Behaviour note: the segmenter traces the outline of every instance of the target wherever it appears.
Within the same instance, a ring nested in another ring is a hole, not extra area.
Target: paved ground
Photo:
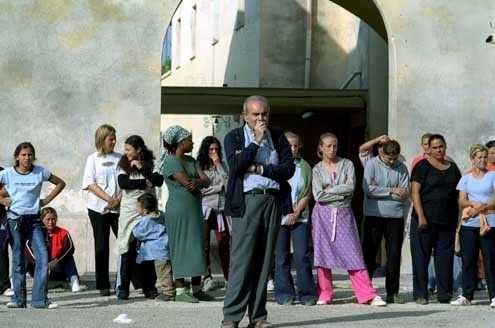
[[[145,300],[139,292],[132,292],[130,302],[117,301],[114,297],[100,297],[97,291],[91,289],[77,294],[58,289],[50,291],[51,300],[58,303],[60,307],[53,310],[23,309],[7,309],[4,305],[9,299],[0,296],[0,317],[1,327],[65,327],[75,328],[84,327],[117,327],[121,326],[144,327],[218,327],[222,316],[221,308],[224,291],[220,289],[214,293],[218,301],[198,304],[162,303]],[[475,296],[477,301],[474,306],[460,308],[434,302],[426,306],[417,305],[412,302],[411,289],[411,276],[402,276],[403,294],[408,302],[403,305],[390,305],[384,308],[376,308],[369,306],[356,304],[349,283],[344,274],[335,274],[336,291],[335,304],[326,306],[318,306],[308,307],[300,305],[288,306],[281,306],[275,303],[272,296],[268,306],[269,320],[278,327],[307,327],[311,328],[326,327],[453,327],[475,328],[480,327],[495,327],[495,309],[490,311],[486,292],[478,292]],[[112,323],[113,319],[125,312],[134,322],[129,325]],[[374,282],[383,294],[384,278],[377,278]],[[240,326],[245,328],[248,323],[245,319]]]

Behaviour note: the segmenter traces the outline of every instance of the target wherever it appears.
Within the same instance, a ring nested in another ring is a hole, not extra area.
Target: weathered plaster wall
[[[67,187],[51,205],[59,211],[61,225],[69,228],[74,236],[76,247],[76,260],[81,272],[94,271],[92,230],[86,215],[85,196],[81,189],[81,183],[86,157],[94,151],[93,133],[97,126],[107,122],[117,128],[118,150],[122,150],[125,137],[131,134],[140,134],[156,153],[159,148],[160,104],[160,66],[161,44],[165,31],[162,14],[169,12],[171,1],[103,1],[97,0],[79,1],[63,0],[23,1],[3,1],[0,5],[1,46],[0,61],[0,134],[2,138],[0,145],[0,166],[11,166],[13,150],[18,143],[30,140],[35,146],[38,158],[37,163],[48,168],[67,182]],[[113,263],[116,257],[111,255]]]
[[[346,89],[368,89],[367,116],[367,136],[373,137],[387,132],[388,126],[388,47],[386,41],[362,20],[354,14],[334,3],[327,0],[313,1],[313,26],[311,72],[311,88],[317,88],[340,89],[353,74],[358,73]]]
[[[367,24],[348,11],[328,0],[313,1],[313,26],[311,72],[311,88],[339,89],[356,71],[362,74],[357,77],[348,85],[347,89],[368,89],[368,78],[369,28]]]
[[[448,153],[464,170],[469,166],[467,148],[474,143],[487,141],[495,137],[495,120],[493,116],[494,99],[492,95],[495,78],[493,73],[495,64],[494,58],[495,46],[485,43],[486,36],[493,33],[494,2],[490,0],[471,2],[432,1],[394,0],[375,0],[383,15],[389,36],[390,73],[389,132],[402,143],[406,157],[410,159],[419,152],[419,138],[422,133],[429,131],[443,134],[447,139],[449,149]]]
[[[0,5],[1,46],[3,51],[0,55],[0,103],[1,121],[0,164],[4,166],[11,164],[13,148],[21,141],[31,140],[37,149],[39,164],[45,165],[68,182],[68,187],[53,204],[61,213],[61,223],[75,232],[78,248],[87,250],[86,258],[76,257],[81,271],[93,271],[91,230],[85,213],[84,196],[79,189],[86,156],[93,151],[93,131],[100,124],[106,122],[114,125],[118,131],[120,150],[124,137],[132,133],[140,133],[157,153],[159,146],[158,140],[160,103],[160,50],[166,27],[180,0],[148,1],[103,1],[91,0],[80,2],[65,0],[25,1],[3,1]],[[444,133],[449,145],[449,154],[465,169],[468,165],[466,148],[472,143],[492,139],[495,134],[495,121],[492,115],[494,75],[493,45],[484,43],[484,39],[493,32],[494,5],[492,0],[464,2],[413,0],[373,0],[382,14],[389,37],[389,133],[400,141],[408,159],[419,152],[418,136],[426,131]]]
[[[261,21],[260,80],[260,87],[271,87],[300,88],[304,87],[306,24],[306,0],[291,0],[282,2],[274,1],[261,1]],[[281,5],[283,5],[283,10],[279,10]]]

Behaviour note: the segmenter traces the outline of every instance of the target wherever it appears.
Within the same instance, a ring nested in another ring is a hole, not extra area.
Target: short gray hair
[[[269,111],[270,110],[270,106],[268,100],[263,96],[258,95],[254,95],[245,99],[244,103],[243,104],[243,113],[247,113],[247,107],[249,102],[252,101],[260,101],[264,103],[265,104],[265,108]]]

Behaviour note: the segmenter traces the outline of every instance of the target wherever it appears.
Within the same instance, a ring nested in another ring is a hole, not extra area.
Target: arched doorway
[[[339,135],[341,147],[340,156],[351,158],[356,165],[359,186],[362,171],[357,154],[357,148],[366,138],[388,132],[388,36],[380,12],[372,0],[352,4],[342,1],[315,0],[306,2],[310,5],[305,7],[298,1],[288,2],[282,10],[273,2],[263,2],[261,11],[249,6],[247,1],[233,1],[228,5],[221,1],[201,1],[183,0],[170,7],[170,14],[168,36],[176,41],[169,51],[170,57],[179,58],[172,62],[162,92],[162,113],[174,113],[239,115],[243,98],[251,94],[260,93],[266,95],[272,102],[271,124],[301,134],[306,145],[302,154],[313,164],[318,161],[315,149],[321,132],[331,131]],[[362,193],[358,186],[354,203],[356,213],[361,213]],[[212,22],[206,25],[202,15],[206,12]],[[199,24],[203,24],[205,30],[193,30]],[[342,99],[355,100],[352,104],[344,103]],[[202,40],[195,43],[190,40],[194,36]],[[306,62],[311,55],[308,73]],[[218,23],[217,17],[222,17],[222,24]],[[306,40],[310,40],[309,53]]]

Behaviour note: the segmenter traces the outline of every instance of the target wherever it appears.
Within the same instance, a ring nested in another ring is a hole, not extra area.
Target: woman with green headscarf
[[[163,144],[167,153],[162,157],[160,169],[168,189],[169,195],[166,205],[165,213],[172,267],[176,288],[176,301],[194,303],[200,301],[209,301],[214,298],[203,292],[200,287],[201,276],[207,274],[207,267],[204,255],[204,223],[201,203],[201,189],[209,186],[209,180],[193,157],[185,155],[193,150],[192,133],[180,126],[176,125],[168,128],[163,135]],[[191,286],[192,292],[186,291],[184,277],[191,277]]]

